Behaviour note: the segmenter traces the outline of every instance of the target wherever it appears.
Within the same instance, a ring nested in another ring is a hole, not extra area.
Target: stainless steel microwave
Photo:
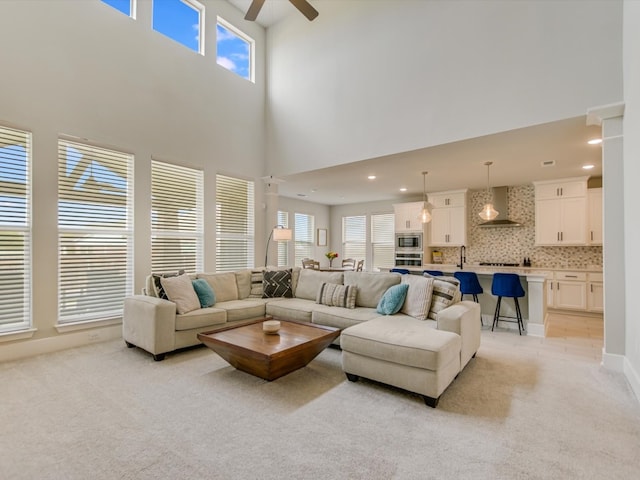
[[[410,249],[417,250],[422,250],[422,233],[397,233],[395,236],[395,246],[396,250]]]

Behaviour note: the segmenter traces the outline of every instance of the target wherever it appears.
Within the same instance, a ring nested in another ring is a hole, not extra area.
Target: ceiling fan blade
[[[317,17],[319,13],[307,0],[289,0],[310,22]]]
[[[245,20],[254,21],[255,21],[265,1],[266,0],[253,0],[245,16]]]

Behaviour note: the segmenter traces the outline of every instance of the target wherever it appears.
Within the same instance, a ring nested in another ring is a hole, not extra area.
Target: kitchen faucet
[[[466,248],[463,244],[460,248],[460,263],[456,266],[458,267],[463,270],[463,266],[466,261]]]

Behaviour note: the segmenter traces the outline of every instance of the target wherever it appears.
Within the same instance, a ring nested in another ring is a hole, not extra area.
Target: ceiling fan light
[[[499,212],[495,210],[495,209],[492,203],[488,203],[484,205],[482,209],[479,213],[480,218],[486,221],[494,220],[499,214]]]

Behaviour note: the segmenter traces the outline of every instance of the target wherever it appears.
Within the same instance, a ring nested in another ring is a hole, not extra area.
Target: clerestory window
[[[252,82],[255,82],[254,73],[254,61],[255,41],[250,37],[223,19],[218,17],[216,34],[217,36],[217,64]]]

